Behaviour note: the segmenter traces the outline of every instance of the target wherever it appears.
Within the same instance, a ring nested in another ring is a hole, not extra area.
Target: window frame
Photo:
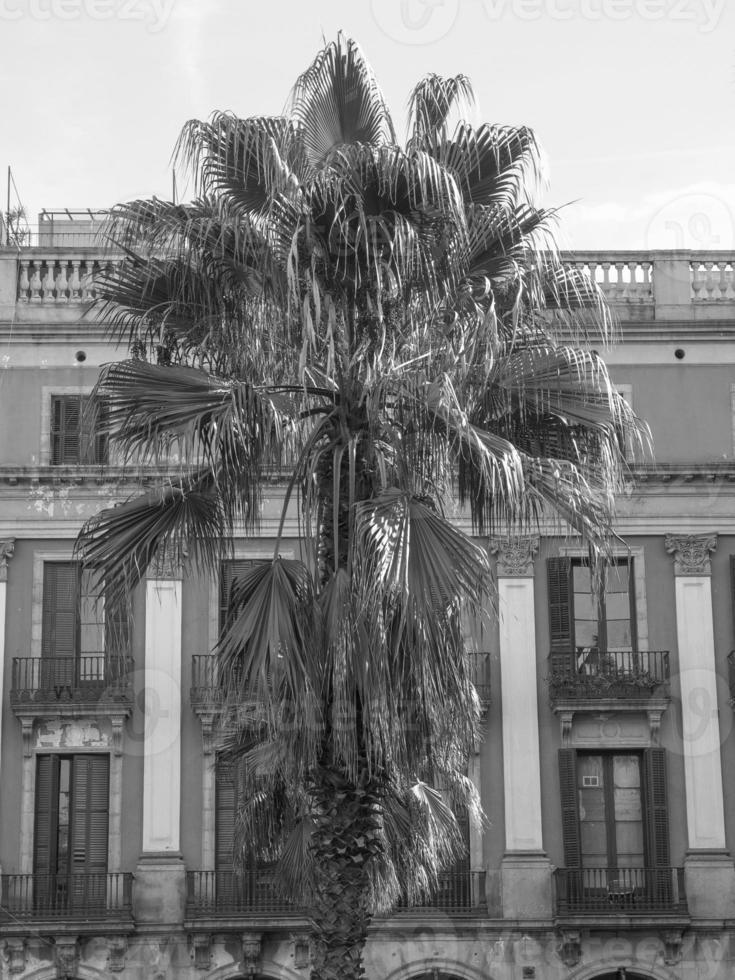
[[[53,459],[54,453],[54,434],[53,429],[54,403],[55,399],[76,397],[80,399],[88,399],[94,390],[94,385],[77,385],[73,386],[42,386],[40,464],[46,466],[106,466],[110,464],[112,455],[108,438],[95,435],[93,439],[93,451],[91,460],[85,460],[83,456],[81,442],[82,433],[80,433],[80,457],[76,462],[55,463]],[[98,459],[98,454],[96,442],[98,438],[104,438],[104,450],[102,454],[103,459]]]
[[[624,558],[632,559],[633,571],[633,592],[631,598],[631,611],[634,615],[636,647],[636,652],[645,652],[649,650],[649,627],[647,607],[645,559],[644,547],[636,545],[626,548],[619,546],[612,548],[611,557],[616,560]],[[577,545],[561,545],[551,557],[568,558],[572,560],[587,558],[587,550]],[[571,641],[568,653],[574,653],[573,623],[570,623]],[[547,594],[547,607],[550,598]],[[549,645],[553,650],[553,642]]]

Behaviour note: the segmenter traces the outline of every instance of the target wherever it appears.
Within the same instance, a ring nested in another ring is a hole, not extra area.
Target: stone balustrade
[[[582,251],[563,253],[564,260],[570,265],[587,272],[596,280],[609,301],[624,316],[645,320],[655,312],[655,319],[674,319],[686,316],[682,307],[709,308],[708,316],[718,316],[717,309],[735,303],[735,252],[682,251]],[[28,247],[18,252],[0,249],[0,260],[17,262],[17,290],[15,300],[20,304],[40,304],[49,305],[82,304],[95,298],[95,277],[121,260],[121,255],[96,248],[74,248]],[[0,305],[9,299],[0,295]]]
[[[72,250],[62,249],[39,249],[26,249],[18,259],[18,278],[17,301],[22,304],[75,304],[88,302],[94,299],[96,294],[94,279],[102,272],[111,268],[118,259],[106,257],[97,250],[86,250],[69,254]]]

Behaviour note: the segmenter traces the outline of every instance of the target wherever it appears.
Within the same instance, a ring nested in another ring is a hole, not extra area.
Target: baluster
[[[28,270],[29,262],[26,260],[21,260],[20,270],[19,291],[19,302],[28,302],[30,285],[29,281]]]
[[[93,264],[91,259],[83,261],[84,269],[81,277],[80,292],[80,300],[84,302],[91,298],[91,285]]]
[[[63,303],[67,302],[67,263],[61,259],[59,267],[59,272],[55,279],[56,299],[57,302]]]
[[[714,263],[711,261],[704,261],[705,277],[705,298],[709,300],[714,300],[715,298],[716,284],[714,280],[712,272]]]
[[[49,302],[53,300],[55,263],[53,259],[46,259],[46,272],[42,279],[42,289],[43,293],[42,300],[44,302]]]
[[[602,276],[601,287],[605,295],[608,299],[612,299],[612,293],[613,293],[610,280],[610,271],[611,263],[603,261],[597,268],[601,267],[602,271]]]
[[[33,269],[30,281],[30,302],[41,302],[40,292],[41,288],[40,263],[33,262]]]
[[[728,264],[726,261],[718,262],[719,270],[719,280],[718,284],[719,294],[719,298],[723,300],[728,297],[728,271],[727,273]]]
[[[643,283],[642,294],[646,301],[650,300],[652,296],[653,268],[653,263],[649,261],[640,262],[643,275]]]
[[[694,302],[699,302],[701,297],[700,295],[704,286],[703,280],[699,277],[699,263],[697,260],[693,260],[690,265],[691,271],[691,283],[693,299]]]
[[[618,261],[614,264],[616,279],[615,298],[620,301],[626,300],[627,295],[627,286],[624,275],[624,270],[627,268],[626,263]]]
[[[70,302],[78,301],[80,298],[81,283],[80,282],[80,260],[72,260],[71,264],[72,268],[71,277],[68,282],[69,294],[69,298]]]

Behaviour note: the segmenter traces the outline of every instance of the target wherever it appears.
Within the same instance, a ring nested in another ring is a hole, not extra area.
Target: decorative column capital
[[[675,570],[675,576],[711,576],[710,552],[715,550],[717,542],[717,533],[709,534],[695,534],[685,535],[667,534],[665,538],[665,545],[666,551],[674,556]]]
[[[10,539],[0,540],[0,582],[7,582],[8,578],[8,564],[14,553],[15,539]]]
[[[163,555],[159,555],[151,561],[147,571],[147,579],[152,580],[181,580],[183,576],[183,567],[188,555],[188,550],[185,546],[169,548]]]
[[[497,556],[498,575],[502,577],[533,577],[533,561],[539,547],[539,536],[514,536],[507,538],[496,538],[490,540],[490,553]]]

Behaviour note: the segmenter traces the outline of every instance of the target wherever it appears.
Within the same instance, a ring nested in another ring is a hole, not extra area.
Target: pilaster
[[[497,557],[500,628],[501,697],[503,743],[505,826],[506,851],[501,867],[503,914],[505,918],[546,919],[551,913],[551,868],[543,849],[542,831],[535,622],[534,557],[538,550],[538,537],[513,537],[491,541],[491,550]]]
[[[689,850],[685,863],[687,896],[692,917],[708,919],[718,915],[735,916],[735,868],[726,847],[719,722],[715,662],[710,553],[716,549],[717,534],[682,535],[668,534],[664,546],[674,559],[677,638],[682,714],[682,746],[684,761],[688,842]]]
[[[9,562],[14,554],[15,539],[0,540],[0,778],[2,774],[2,733],[5,665],[5,644],[7,593],[7,586],[9,567]]]

